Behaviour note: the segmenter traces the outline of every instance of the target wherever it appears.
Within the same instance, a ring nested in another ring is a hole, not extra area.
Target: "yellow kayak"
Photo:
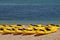
[[[4,28],[0,27],[0,34],[3,34],[4,32]]]
[[[45,28],[45,34],[48,34],[52,33],[51,29],[47,28]]]
[[[57,28],[60,28],[60,25],[56,25]]]
[[[4,29],[4,33],[7,34],[12,32],[11,28],[9,27],[5,28]]]
[[[24,30],[23,29],[23,34],[28,34],[26,35],[31,34],[35,34],[36,31],[32,28],[29,27],[27,28]]]
[[[19,28],[15,28],[15,34],[22,34],[23,33],[23,29]]]
[[[17,25],[17,27],[15,29],[15,33],[12,34],[22,34],[24,29],[24,25]]]
[[[59,29],[55,26],[53,25],[48,25],[47,29],[48,28],[51,29],[51,32],[55,32]]]
[[[43,29],[38,29],[35,34],[40,35],[41,34],[45,34],[45,30]]]
[[[3,34],[4,32],[3,33],[4,29],[4,26],[2,25],[0,25],[0,33]]]

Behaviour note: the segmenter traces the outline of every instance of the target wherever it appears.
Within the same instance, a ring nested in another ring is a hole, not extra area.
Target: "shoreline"
[[[42,24],[46,25],[47,24],[60,24],[60,22],[58,21],[48,21],[50,20],[46,21],[25,21],[27,20],[23,21],[17,20],[19,21],[15,20],[0,20],[0,24]]]

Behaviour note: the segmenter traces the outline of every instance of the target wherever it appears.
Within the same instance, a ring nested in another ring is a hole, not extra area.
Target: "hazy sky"
[[[11,3],[16,4],[60,4],[60,0],[0,0],[0,4],[8,3],[13,4]]]

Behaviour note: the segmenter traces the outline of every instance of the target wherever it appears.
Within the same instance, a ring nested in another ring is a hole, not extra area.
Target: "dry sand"
[[[6,35],[1,35],[0,33],[0,40],[60,40],[60,28],[57,32],[46,35],[41,35],[37,36],[31,35],[14,35],[10,34]]]

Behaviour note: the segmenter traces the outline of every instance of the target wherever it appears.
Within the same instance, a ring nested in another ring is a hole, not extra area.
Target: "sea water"
[[[60,24],[60,5],[0,5],[0,24],[36,24],[40,23],[45,24]]]

